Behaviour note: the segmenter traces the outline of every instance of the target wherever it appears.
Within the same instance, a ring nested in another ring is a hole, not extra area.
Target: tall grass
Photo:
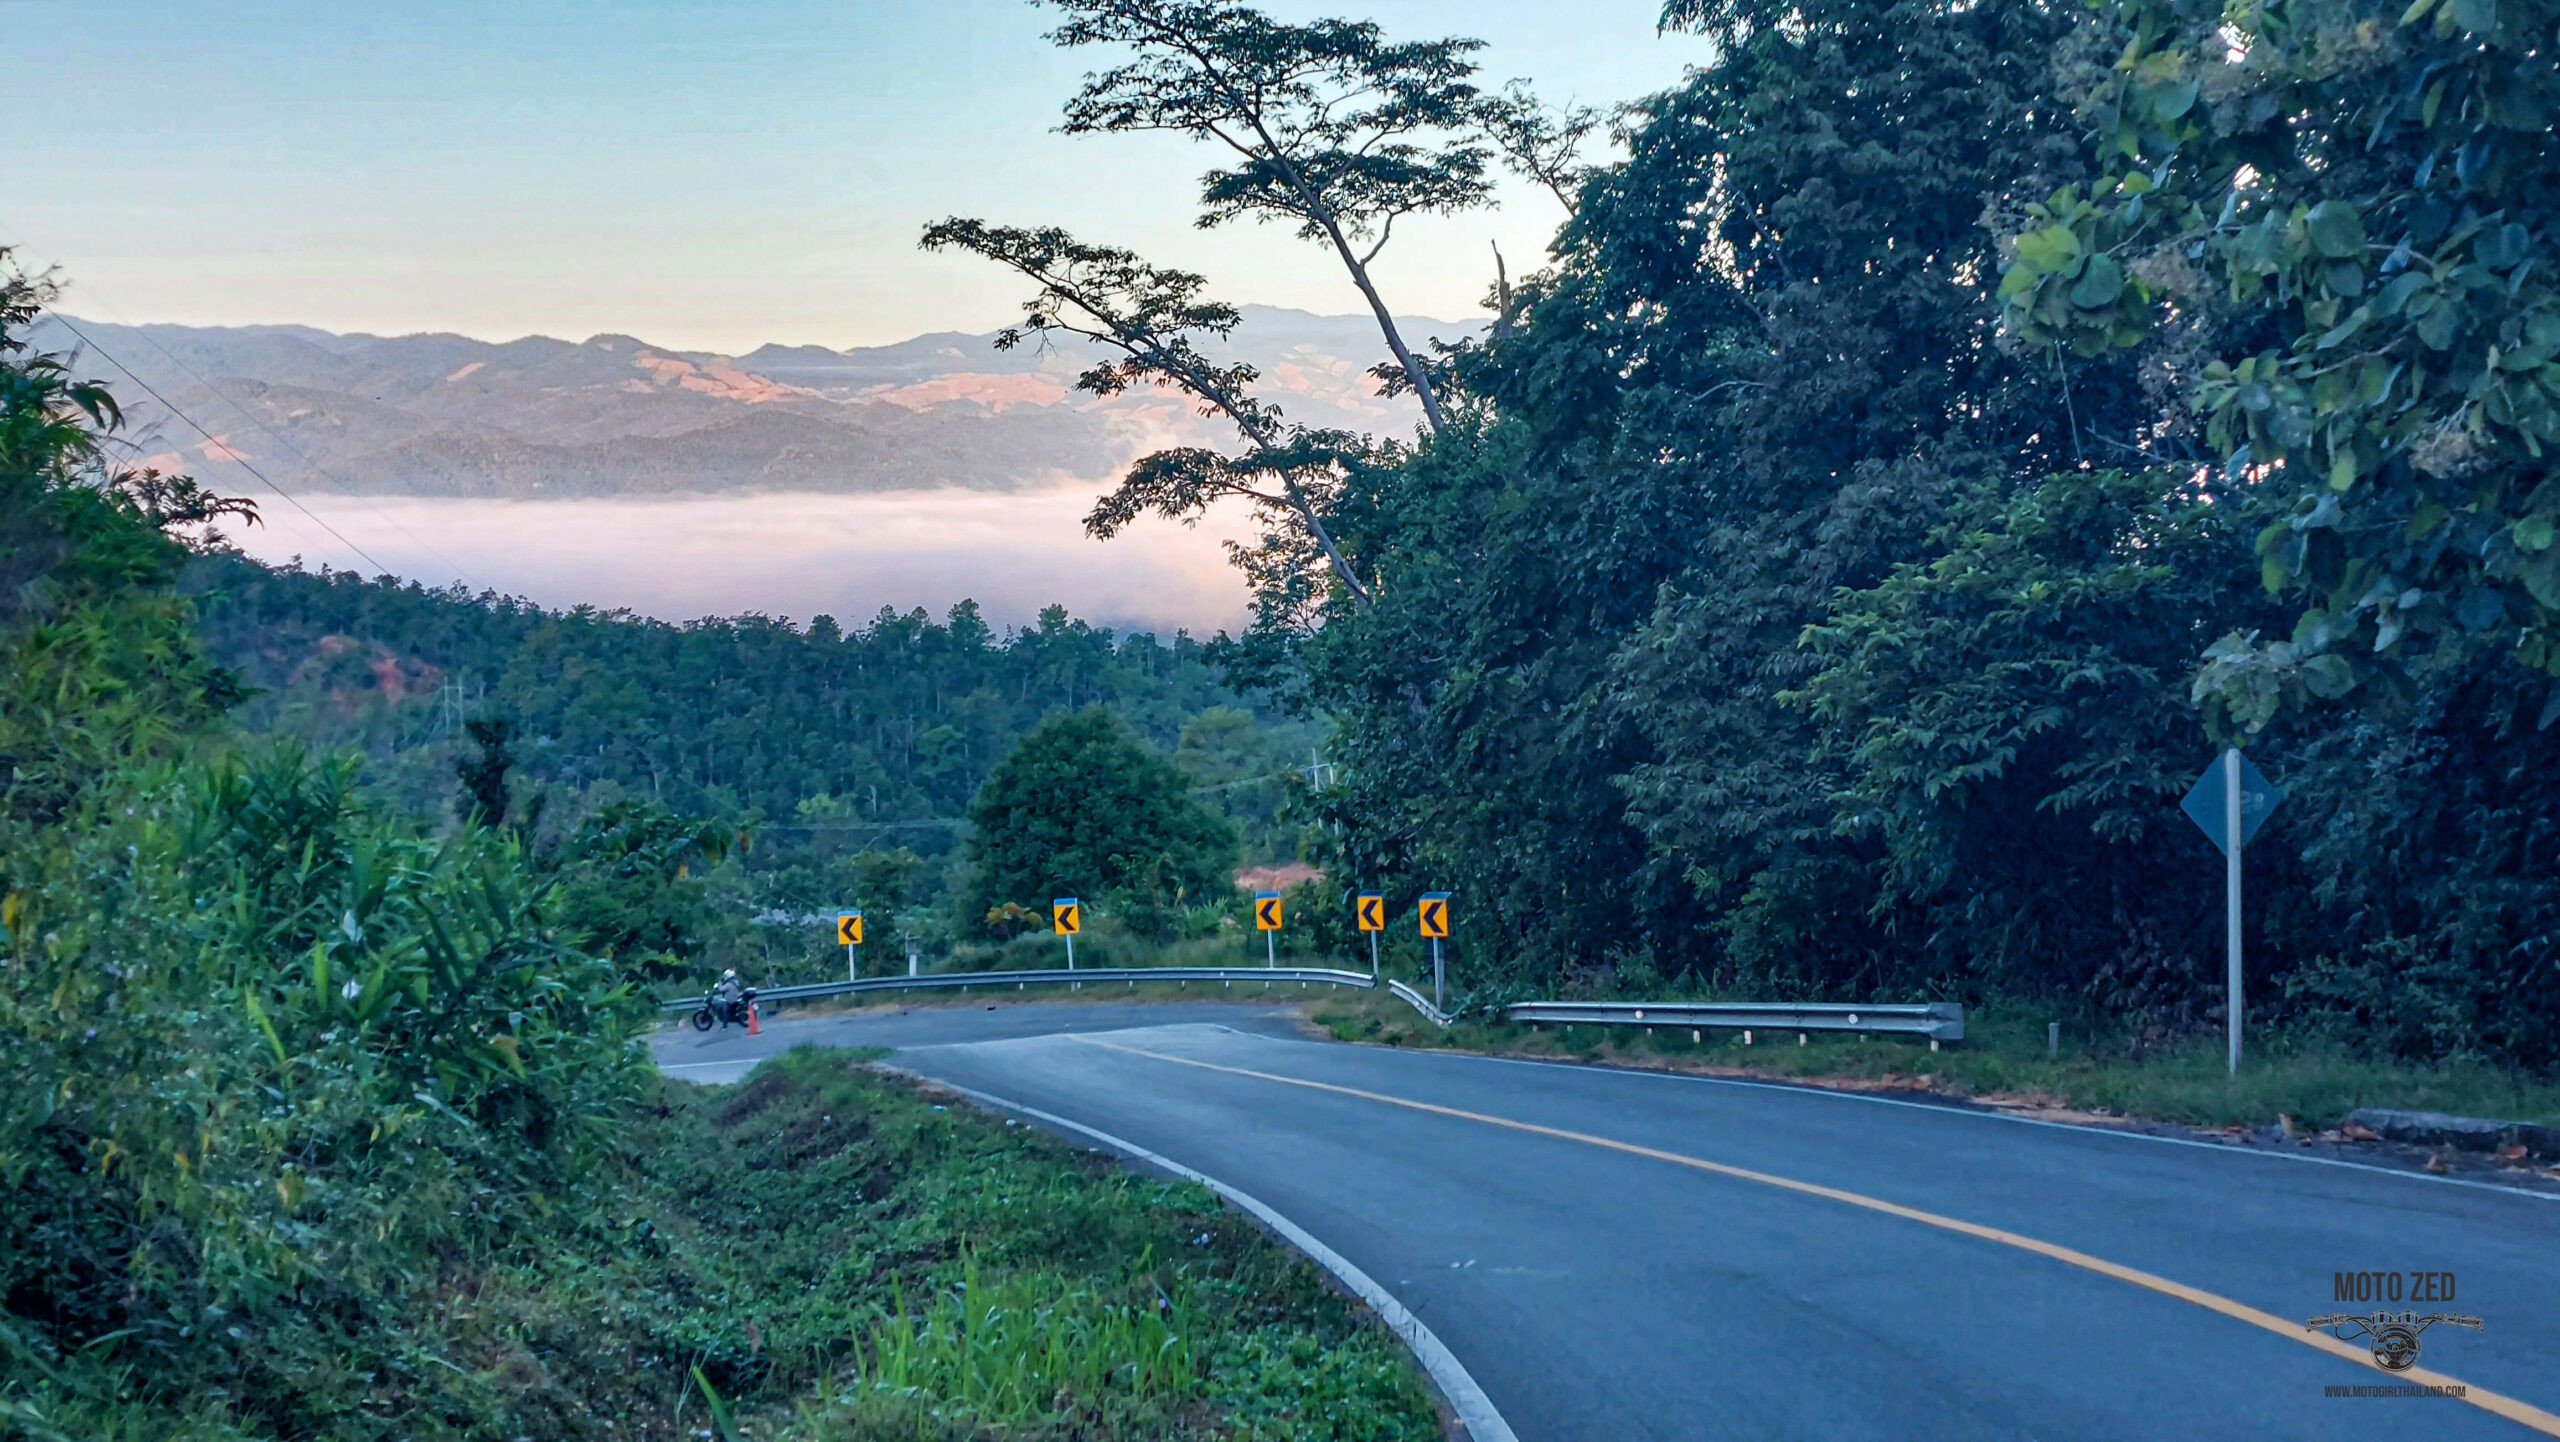
[[[1110,1395],[1122,1404],[1162,1404],[1199,1395],[1202,1380],[1184,1304],[1159,1290],[1139,1301],[1109,1299],[1090,1283],[1045,1270],[988,1276],[970,1257],[957,1284],[910,1309],[904,1296],[877,1316],[858,1350],[857,1391],[905,1399],[930,1398],[981,1423],[1015,1426]]]

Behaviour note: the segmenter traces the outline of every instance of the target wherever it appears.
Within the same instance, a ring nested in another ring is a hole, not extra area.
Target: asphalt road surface
[[[1341,1045],[1305,1039],[1285,1011],[1247,1006],[1094,1003],[949,1007],[776,1021],[754,1040],[738,1032],[662,1034],[657,1055],[672,1076],[722,1082],[792,1045],[889,1046],[894,1065],[1101,1132],[1249,1194],[1371,1278],[1435,1334],[1523,1442],[1717,1438],[2450,1438],[2560,1434],[2560,1203],[2436,1178],[1786,1087]],[[2423,1333],[2417,1371],[2393,1375],[2299,1325],[2315,1315],[2390,1310],[2478,1316],[2480,1332],[2439,1323]],[[2398,1273],[2404,1300],[2350,1305],[2334,1299],[2337,1272]],[[2469,1388],[2469,1396],[2331,1395],[2330,1388],[2408,1388],[2414,1379]],[[2452,1301],[2411,1301],[2410,1273],[2452,1273]]]

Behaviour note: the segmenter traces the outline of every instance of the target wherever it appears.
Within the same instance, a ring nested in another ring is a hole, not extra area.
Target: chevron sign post
[[[1281,893],[1275,891],[1257,892],[1254,905],[1255,927],[1266,935],[1266,966],[1276,968],[1276,936],[1283,927],[1283,899]]]
[[[1383,893],[1362,892],[1356,896],[1355,914],[1358,930],[1367,934],[1372,954],[1372,982],[1376,981],[1380,975],[1379,952],[1379,940],[1386,924],[1386,903]]]
[[[1429,893],[1422,896],[1418,904],[1418,918],[1420,934],[1430,941],[1433,969],[1434,1009],[1445,1012],[1445,976],[1440,944],[1449,934],[1449,893]]]

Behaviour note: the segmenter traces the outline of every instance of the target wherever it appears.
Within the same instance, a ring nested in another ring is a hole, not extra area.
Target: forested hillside
[[[342,573],[278,571],[223,554],[199,559],[188,576],[208,649],[252,690],[236,717],[245,729],[363,755],[371,785],[406,809],[440,813],[454,805],[456,764],[476,753],[469,722],[504,722],[515,815],[540,837],[563,836],[618,802],[744,834],[691,927],[714,933],[717,954],[797,956],[816,934],[792,919],[851,904],[874,908],[884,947],[915,937],[935,951],[976,934],[951,908],[970,798],[1018,739],[1046,717],[1103,706],[1183,767],[1206,800],[1237,824],[1252,862],[1294,859],[1299,839],[1281,811],[1321,731],[1256,707],[1220,682],[1199,640],[1113,633],[1048,610],[1035,627],[998,634],[965,603],[943,619],[884,612],[852,631],[823,615],[803,625],[757,615],[672,625],[621,613],[548,611],[519,600]],[[769,939],[744,929],[759,914],[779,923]]]
[[[1938,0],[1672,0],[1661,19],[1715,40],[1714,62],[1615,117],[1619,151],[1598,159],[1599,116],[1480,87],[1470,41],[1387,43],[1373,27],[1274,26],[1225,6],[1063,4],[1059,44],[1142,58],[1092,75],[1064,107],[1069,133],[1181,132],[1221,160],[1200,185],[1200,222],[1287,221],[1377,305],[1380,375],[1423,405],[1416,437],[1390,445],[1285,420],[1217,349],[1237,318],[1201,277],[1059,232],[954,218],[926,230],[927,247],[974,252],[1026,285],[1021,335],[1099,337],[1119,358],[1088,386],[1172,385],[1232,424],[1226,448],[1149,456],[1096,506],[1094,530],[1241,496],[1266,527],[1246,561],[1260,603],[1244,672],[1335,723],[1337,880],[1456,894],[1461,974],[1482,985],[1706,983],[1755,995],[2033,997],[2151,1040],[2201,1031],[2220,1017],[2220,858],[2176,805],[2223,744],[2240,744],[2291,796],[2250,850],[2252,1016],[2360,1049],[2560,1065],[2560,539],[2560,310],[2551,0],[1954,5]],[[1486,205],[1498,164],[1552,191],[1565,215],[1544,267],[1495,287],[1499,317],[1480,342],[1431,349],[1401,334],[1368,266],[1400,217]]]
[[[726,827],[580,792],[512,794],[506,726],[475,717],[455,815],[411,812],[365,787],[359,763],[222,727],[242,687],[206,654],[195,608],[176,585],[205,522],[255,513],[184,480],[118,464],[114,395],[26,340],[49,286],[21,275],[0,246],[0,1179],[0,1435],[29,1442],[248,1442],[252,1439],[902,1437],[1419,1438],[1438,1434],[1432,1404],[1389,1333],[1208,1192],[1146,1181],[813,1050],[728,1095],[658,1078],[639,1039],[656,1015],[644,983],[702,937],[699,867],[733,853]],[[536,824],[546,795],[581,803],[574,827]],[[469,606],[422,602],[456,636]],[[1185,806],[1184,778],[1150,756]]]

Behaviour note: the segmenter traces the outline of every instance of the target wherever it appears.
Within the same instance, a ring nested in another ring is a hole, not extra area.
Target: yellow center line
[[[2368,1350],[2232,1299],[2048,1241],[1844,1190],[1591,1134],[1456,1108],[1350,1087],[1161,1053],[1078,1035],[1071,1038],[1083,1044],[1145,1058],[1317,1091],[1594,1147],[1844,1204],[2024,1251],[2202,1308],[2377,1372]],[[2560,1437],[2560,1415],[2429,1369],[2414,1367],[2384,1376],[2408,1385],[2461,1389],[2457,1399],[2550,1437]]]

